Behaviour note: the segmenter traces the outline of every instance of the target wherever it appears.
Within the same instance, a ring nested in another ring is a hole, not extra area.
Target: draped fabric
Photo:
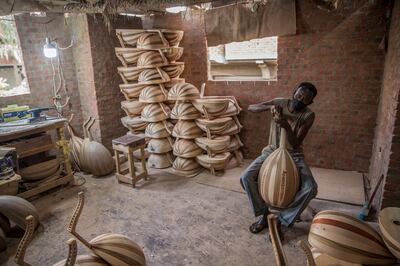
[[[209,47],[228,43],[246,41],[259,38],[274,36],[292,35],[296,33],[296,17],[295,0],[273,0],[263,4],[235,4],[228,6],[211,9],[205,13],[204,17],[207,42]]]

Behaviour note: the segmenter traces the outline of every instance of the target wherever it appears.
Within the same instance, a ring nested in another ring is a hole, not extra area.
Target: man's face
[[[295,99],[301,102],[305,105],[308,105],[312,103],[313,99],[313,93],[308,89],[304,87],[299,87],[293,96],[293,99]]]

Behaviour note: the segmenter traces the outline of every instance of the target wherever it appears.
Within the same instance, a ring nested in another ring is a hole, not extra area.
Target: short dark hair
[[[313,93],[313,99],[315,98],[317,94],[317,90],[315,86],[312,83],[308,82],[303,82],[299,84],[295,90],[295,92],[300,88],[302,87],[307,89]]]

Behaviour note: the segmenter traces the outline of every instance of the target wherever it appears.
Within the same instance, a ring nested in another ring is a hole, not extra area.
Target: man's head
[[[317,90],[315,86],[311,83],[307,82],[301,82],[295,90],[292,97],[291,106],[295,111],[299,111],[303,109],[307,106],[313,103],[313,99],[315,98],[317,94]]]

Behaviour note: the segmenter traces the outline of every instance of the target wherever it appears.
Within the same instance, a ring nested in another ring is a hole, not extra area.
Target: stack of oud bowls
[[[242,127],[237,117],[241,110],[234,96],[206,96],[193,101],[193,106],[202,114],[201,118],[196,119],[196,125],[206,133],[206,137],[200,137],[195,139],[196,144],[204,150],[205,154],[198,155],[196,159],[200,165],[210,170],[212,174],[216,174],[216,171],[221,171],[238,166],[242,163],[243,157],[240,149],[243,145],[238,135]]]
[[[184,63],[175,61],[179,60],[183,53],[183,48],[178,46],[183,36],[183,31],[169,30],[139,30],[117,29],[116,33],[122,47],[115,48],[116,54],[123,66],[118,68],[118,72],[125,83],[120,85],[120,89],[127,100],[120,103],[127,115],[121,119],[123,125],[129,129],[132,134],[140,133],[144,132],[147,142],[147,150],[150,154],[148,158],[148,166],[155,168],[166,168],[171,166],[173,161],[172,156],[172,150],[173,142],[170,136],[172,131],[173,125],[170,121],[171,106],[175,103],[168,100],[168,90],[176,84],[181,84],[186,80],[179,78],[184,69]]]
[[[173,164],[173,172],[180,176],[192,177],[198,174],[203,169],[194,158],[203,152],[201,148],[193,140],[203,135],[203,131],[196,125],[195,120],[201,117],[201,114],[196,109],[191,102],[200,96],[198,89],[193,85],[189,83],[180,83],[173,86],[169,92],[168,98],[176,101],[171,113],[171,118],[177,121],[172,132],[172,136],[176,139],[173,148],[173,153],[176,157]]]

